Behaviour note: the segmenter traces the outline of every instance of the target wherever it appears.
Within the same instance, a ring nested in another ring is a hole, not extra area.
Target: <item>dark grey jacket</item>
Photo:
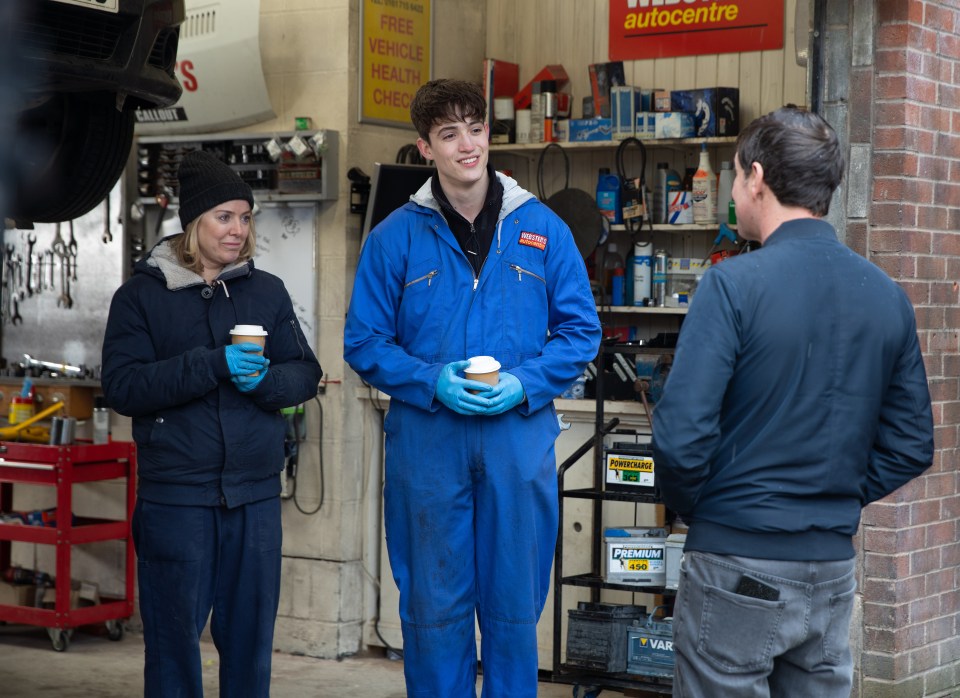
[[[255,268],[252,261],[225,269],[213,286],[177,263],[165,239],[135,266],[134,274],[113,296],[103,344],[102,387],[109,406],[119,413],[132,417],[138,456],[139,498],[168,504],[223,505],[232,507],[278,495],[284,459],[285,420],[278,410],[307,401],[316,395],[322,371],[300,328],[289,295],[280,278]],[[229,330],[237,323],[262,325],[269,332],[264,353],[271,362],[263,380],[249,393],[240,393],[231,381],[223,349],[230,343]]]

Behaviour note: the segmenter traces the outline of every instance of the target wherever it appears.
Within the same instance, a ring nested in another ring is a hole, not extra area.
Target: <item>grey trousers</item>
[[[855,593],[854,559],[819,562],[778,561],[687,551],[683,558],[673,621],[675,663],[673,696],[687,698],[749,698],[771,697],[850,698],[853,666],[849,645],[849,625]],[[775,594],[766,594],[751,582],[737,594],[744,573],[776,590]],[[745,595],[768,596],[780,595],[776,600]]]

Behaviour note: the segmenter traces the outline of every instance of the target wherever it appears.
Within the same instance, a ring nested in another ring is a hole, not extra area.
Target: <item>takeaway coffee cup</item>
[[[239,324],[234,326],[230,331],[233,344],[246,343],[253,343],[258,344],[261,348],[261,355],[268,333],[259,325],[249,325]],[[253,376],[259,375],[259,371],[249,374]]]
[[[470,380],[480,381],[488,384],[492,386],[496,386],[499,380],[499,374],[500,364],[497,360],[490,356],[477,356],[469,358],[470,364],[464,370],[465,377]],[[476,393],[477,391],[469,391]]]

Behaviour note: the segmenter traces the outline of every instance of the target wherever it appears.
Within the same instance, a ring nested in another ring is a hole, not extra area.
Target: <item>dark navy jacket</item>
[[[134,274],[113,296],[104,340],[102,363],[102,387],[109,406],[119,413],[132,417],[138,457],[138,497],[159,503],[236,506],[278,495],[284,459],[285,420],[278,410],[307,401],[316,395],[322,371],[300,328],[289,295],[280,278],[255,268],[252,261],[225,269],[213,286],[177,264],[165,240],[135,267]],[[231,381],[223,348],[230,343],[229,330],[237,323],[262,325],[268,332],[265,354],[271,361],[264,379],[249,393],[240,393]]]
[[[839,242],[829,223],[810,218],[783,223],[759,250],[724,261],[705,273],[682,327],[675,361],[654,414],[655,467],[665,503],[690,523],[686,549],[780,560],[833,560],[853,557],[852,537],[857,531],[862,507],[893,492],[932,464],[933,430],[930,398],[912,304],[902,289],[881,270]]]

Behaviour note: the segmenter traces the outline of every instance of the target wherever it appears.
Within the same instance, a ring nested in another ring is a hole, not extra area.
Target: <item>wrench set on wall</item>
[[[23,319],[20,312],[21,303],[32,297],[47,293],[57,294],[56,303],[58,308],[71,309],[75,303],[71,291],[71,283],[77,281],[77,246],[73,221],[64,224],[56,223],[52,245],[44,250],[36,247],[38,239],[34,231],[21,231],[19,244],[5,244],[3,250],[2,278],[0,282],[0,313],[3,323],[20,324]],[[68,227],[69,240],[65,240],[61,231],[62,224]]]

